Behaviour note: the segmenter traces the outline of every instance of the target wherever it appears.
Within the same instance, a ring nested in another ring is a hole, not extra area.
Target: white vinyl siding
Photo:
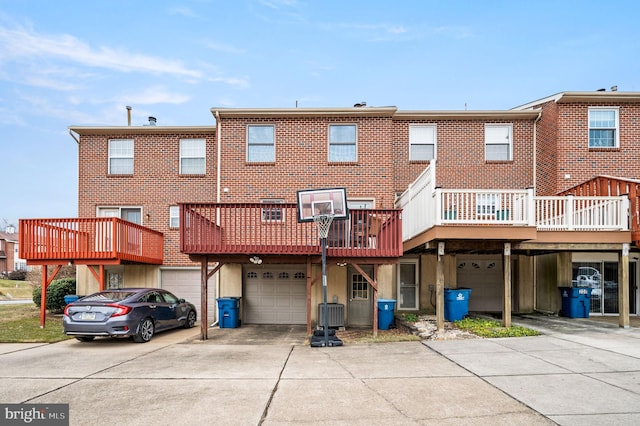
[[[510,161],[512,158],[512,127],[510,124],[506,125],[498,124],[485,124],[485,160],[490,161]]]
[[[411,125],[409,129],[410,156],[409,161],[429,161],[436,158],[436,125]]]
[[[108,151],[108,174],[126,175],[130,175],[134,173],[134,141],[130,139],[124,139],[120,140],[109,140]]]
[[[204,174],[206,173],[206,148],[205,139],[182,139],[180,142],[180,174],[189,174],[193,175]]]

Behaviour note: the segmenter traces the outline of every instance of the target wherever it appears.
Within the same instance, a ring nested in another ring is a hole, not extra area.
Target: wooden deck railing
[[[568,189],[561,194],[563,195],[572,194],[576,196],[625,196],[629,198],[630,224],[630,228],[632,232],[632,238],[636,245],[640,247],[640,180],[628,179],[606,176],[598,176],[588,181]]]
[[[206,204],[181,204],[180,216],[181,252],[189,254],[276,254],[311,255],[322,253],[317,225],[312,222],[299,223],[297,219],[297,205],[280,203],[208,203]],[[402,255],[401,231],[402,227],[400,210],[366,209],[368,210],[350,210],[349,219],[344,221],[333,221],[327,239],[327,256],[362,257],[398,257]]]
[[[117,218],[64,218],[62,219],[21,219],[19,226],[19,257],[33,263],[59,261],[79,261],[85,263],[92,261],[125,261],[152,264],[163,264],[163,236],[160,232]]]

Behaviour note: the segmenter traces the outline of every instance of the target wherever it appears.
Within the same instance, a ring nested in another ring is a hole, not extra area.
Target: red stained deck
[[[117,264],[125,262],[151,264],[163,264],[163,236],[160,232],[117,218],[77,218],[59,219],[21,219],[19,227],[19,255],[30,264],[58,264],[69,261],[79,264]]]
[[[615,196],[626,195],[629,199],[631,237],[636,246],[640,248],[640,181],[632,179],[628,179],[608,176],[598,176],[588,181],[573,187],[561,193],[560,195],[572,194],[578,196]]]
[[[181,252],[192,255],[217,254],[221,255],[260,254],[291,255],[321,255],[321,245],[317,225],[312,222],[297,222],[297,204],[271,203],[209,203],[207,204],[181,204],[180,221],[181,243]],[[402,227],[400,210],[362,209],[350,210],[350,219],[345,221],[333,221],[327,239],[327,257],[366,257],[377,258],[402,256]]]

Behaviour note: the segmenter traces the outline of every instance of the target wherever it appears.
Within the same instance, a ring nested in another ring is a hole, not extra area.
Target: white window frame
[[[169,228],[179,228],[180,222],[180,206],[169,206]]]
[[[250,163],[274,163],[276,158],[275,147],[275,125],[271,124],[248,124],[246,132],[246,161]],[[257,129],[258,128],[271,128],[271,139],[252,141],[251,129]],[[266,148],[271,147],[271,158],[253,158],[251,147],[261,148],[265,149]]]
[[[180,139],[179,156],[180,154],[180,174],[197,175],[202,175],[206,174],[206,139],[202,138],[196,139]],[[201,160],[201,164],[198,164],[197,171],[189,172],[184,172],[183,161],[186,160]],[[191,145],[193,146],[186,146]]]
[[[133,139],[110,139],[108,142],[108,174],[112,175],[134,175],[134,155],[135,147]],[[126,168],[131,170],[130,171],[117,173],[113,172],[113,168],[112,164],[113,160],[127,160],[130,159],[130,166]],[[124,143],[130,144],[130,147],[124,147]],[[115,146],[120,145],[122,146]]]
[[[588,143],[589,149],[615,149],[620,147],[619,139],[619,107],[613,107],[600,106],[596,107],[588,107]],[[592,143],[591,130],[611,130],[614,132],[613,141],[614,145],[612,146],[593,145]],[[614,112],[614,126],[592,126],[592,114],[598,112]]]
[[[275,207],[271,207],[267,208],[261,208],[261,221],[264,223],[283,223],[285,219],[285,210],[281,208]],[[271,204],[275,203],[282,204],[284,203],[284,199],[262,199],[260,203],[266,203]]]
[[[328,161],[334,163],[350,163],[358,161],[358,126],[354,123],[331,123],[328,128]],[[354,140],[334,140],[332,129],[340,127],[352,127],[354,130]],[[353,158],[346,159],[337,157],[334,148],[341,147],[345,147],[347,146],[353,146]]]
[[[347,207],[349,210],[354,209],[375,209],[375,198],[347,198]]]
[[[510,123],[485,123],[485,161],[512,161],[513,157],[513,125]],[[489,158],[489,153],[488,148],[492,146],[502,146],[507,144],[507,158]],[[508,142],[503,142],[505,141],[495,138],[497,137],[501,138],[503,136],[493,135],[490,129],[506,129]]]
[[[397,284],[398,306],[398,310],[419,310],[420,304],[419,297],[420,299],[420,266],[419,259],[404,259],[400,261],[397,270]],[[401,265],[406,265],[404,264],[414,265],[415,279],[415,307],[408,307],[403,304],[401,288],[402,281],[401,280]]]
[[[437,155],[437,125],[433,124],[413,124],[409,126],[409,161],[431,161],[436,159]],[[419,153],[414,152],[425,146],[432,146],[432,154],[431,158],[417,158]]]
[[[96,217],[116,217],[125,220],[127,220],[123,218],[123,213],[126,211],[139,211],[140,215],[140,221],[139,225],[142,225],[142,216],[143,211],[142,207],[138,206],[98,206],[96,210]]]

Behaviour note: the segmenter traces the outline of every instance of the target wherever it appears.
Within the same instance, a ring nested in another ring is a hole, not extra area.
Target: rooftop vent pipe
[[[128,126],[131,126],[131,111],[132,107],[130,106],[126,106],[127,112],[127,120]]]
[[[155,126],[157,121],[155,117],[150,116],[148,117],[149,125],[150,126]]]
[[[362,102],[354,104],[354,107],[366,107],[367,103],[364,101],[362,101]]]

